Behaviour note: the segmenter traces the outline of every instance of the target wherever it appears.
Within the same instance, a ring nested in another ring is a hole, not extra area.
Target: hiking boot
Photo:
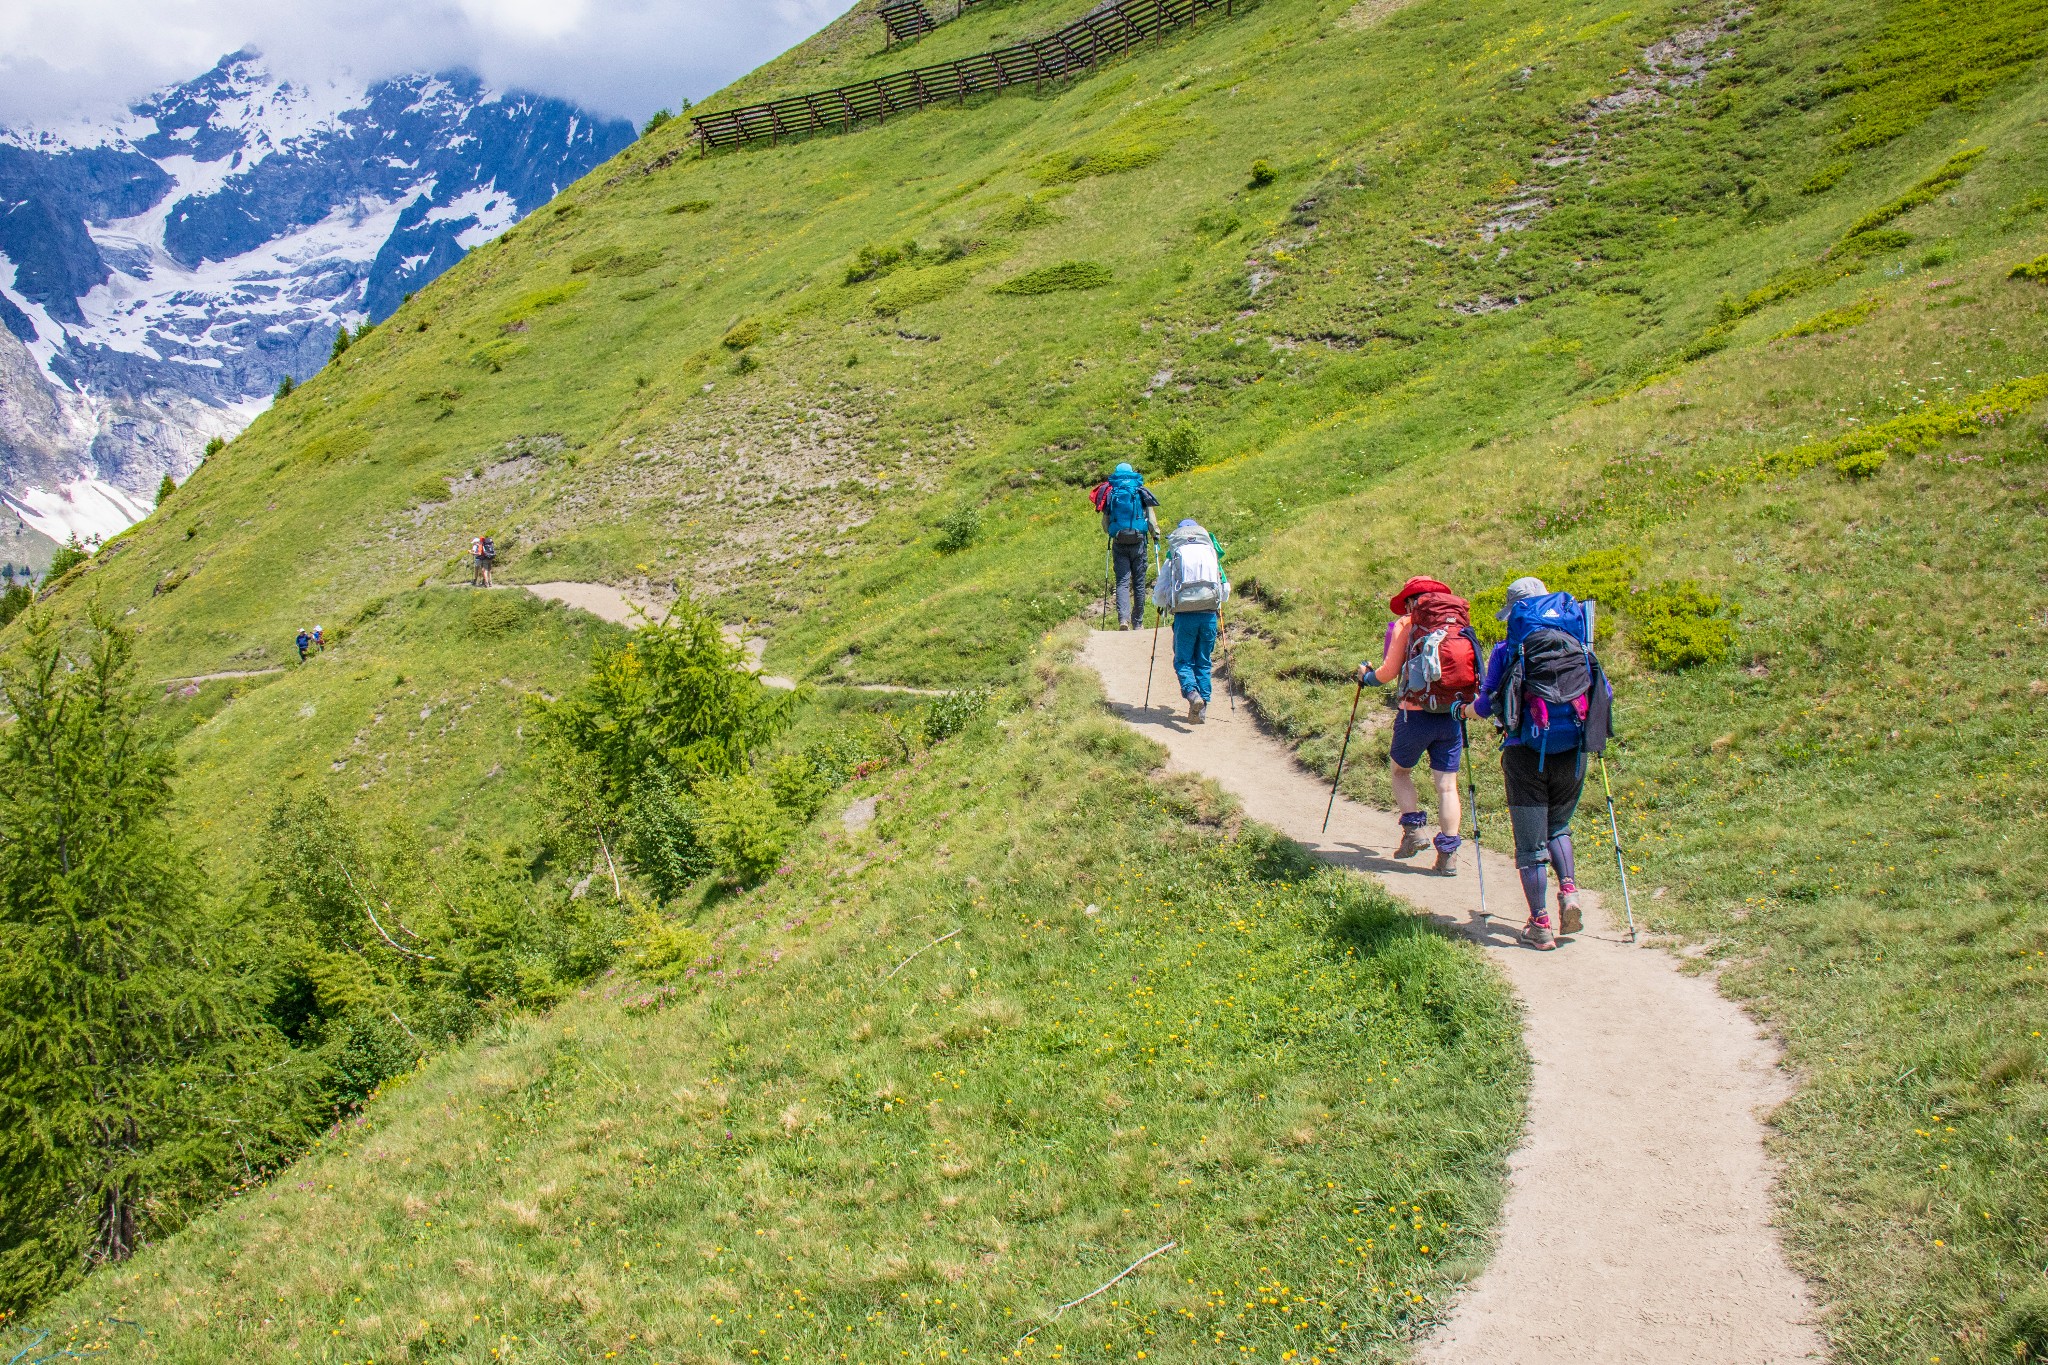
[[[1459,849],[1455,848],[1446,849],[1440,846],[1436,848],[1435,861],[1431,870],[1435,875],[1456,875]]]
[[[1575,887],[1562,892],[1559,899],[1560,925],[1560,932],[1565,935],[1574,935],[1583,931],[1583,914],[1578,892]]]
[[[1551,924],[1547,913],[1532,914],[1521,935],[1524,942],[1533,948],[1540,950],[1554,950],[1557,945],[1557,936]]]
[[[1195,723],[1201,721],[1202,704],[1198,696],[1191,694],[1184,694],[1187,702],[1187,719],[1189,723]]]
[[[1404,825],[1402,829],[1402,840],[1393,855],[1396,859],[1408,859],[1433,846],[1433,838],[1424,825]]]

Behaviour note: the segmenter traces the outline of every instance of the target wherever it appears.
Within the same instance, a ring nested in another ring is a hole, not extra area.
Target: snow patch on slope
[[[82,543],[100,543],[116,535],[150,513],[151,505],[84,470],[78,479],[60,485],[54,492],[32,487],[17,494],[0,491],[0,503],[36,531],[61,544],[75,537]]]

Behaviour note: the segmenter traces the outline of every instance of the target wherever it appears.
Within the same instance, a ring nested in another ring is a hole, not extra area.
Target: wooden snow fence
[[[691,116],[696,139],[705,152],[821,132],[842,131],[941,102],[1024,84],[1040,85],[1084,71],[1143,42],[1217,11],[1230,16],[1240,0],[1112,0],[1057,31],[1018,44],[946,62],[898,72],[835,89]]]

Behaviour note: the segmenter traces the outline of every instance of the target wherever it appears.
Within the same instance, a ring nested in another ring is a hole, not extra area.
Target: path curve
[[[226,670],[157,680],[149,685],[161,686],[177,683],[195,683],[270,675],[285,672],[284,667],[265,667],[256,669],[238,670]]]
[[[633,630],[660,620],[667,607],[651,600],[638,598],[610,584],[566,581],[520,585],[528,592],[545,600],[557,601]],[[798,685],[792,678],[759,674],[767,641],[759,636],[741,638],[740,627],[728,625],[721,628],[729,642],[745,649],[749,670],[767,687],[791,691]],[[926,696],[952,696],[951,690],[922,688],[882,683],[831,684],[845,689]]]
[[[1081,659],[1100,674],[1113,711],[1169,750],[1169,766],[1206,775],[1237,797],[1248,816],[1283,832],[1332,864],[1364,873],[1477,942],[1521,997],[1533,1071],[1524,1143],[1511,1160],[1510,1184],[1493,1259],[1415,1356],[1434,1365],[1759,1365],[1826,1359],[1813,1299],[1786,1261],[1772,1220],[1772,1177],[1762,1117],[1791,1094],[1775,1049],[1743,1012],[1702,977],[1683,975],[1670,953],[1628,944],[1596,901],[1587,908],[1587,931],[1547,954],[1522,948],[1515,935],[1526,915],[1510,860],[1488,855],[1484,866],[1491,920],[1482,918],[1469,843],[1462,874],[1446,879],[1387,856],[1400,837],[1395,817],[1340,798],[1327,835],[1319,831],[1328,790],[1254,723],[1242,701],[1234,714],[1220,694],[1204,725],[1186,725],[1168,657],[1160,660],[1149,709],[1143,707],[1151,632],[1092,632]],[[1598,857],[1607,846],[1581,818],[1581,856]],[[1505,838],[1505,823],[1493,809],[1486,826]]]

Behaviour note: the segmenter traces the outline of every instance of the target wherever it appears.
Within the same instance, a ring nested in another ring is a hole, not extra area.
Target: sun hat
[[[1546,595],[1549,591],[1541,578],[1525,576],[1511,583],[1507,589],[1505,603],[1496,614],[1496,621],[1505,622],[1514,606],[1525,600]]]
[[[1408,601],[1416,595],[1433,592],[1450,593],[1450,588],[1440,581],[1424,576],[1416,576],[1408,580],[1389,600],[1390,611],[1397,616],[1406,615]]]

